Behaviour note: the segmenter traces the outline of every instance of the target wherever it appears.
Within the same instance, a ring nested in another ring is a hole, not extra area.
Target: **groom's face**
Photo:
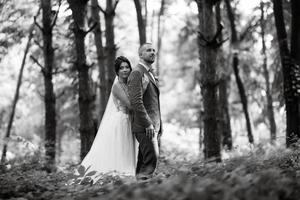
[[[144,44],[146,45],[142,46],[140,53],[140,58],[146,62],[150,64],[152,64],[155,60],[155,55],[156,53],[154,47],[153,48],[152,44]]]

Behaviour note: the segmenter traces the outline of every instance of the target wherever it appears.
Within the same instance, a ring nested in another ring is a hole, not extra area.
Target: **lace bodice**
[[[129,110],[127,106],[114,95],[113,96],[113,101],[118,111],[120,111],[127,114],[129,113]],[[125,95],[128,99],[129,98],[128,93],[128,89],[126,85],[124,84],[122,84],[118,82],[114,84],[118,84],[119,87],[122,88],[122,92],[123,92],[125,93],[121,95]]]

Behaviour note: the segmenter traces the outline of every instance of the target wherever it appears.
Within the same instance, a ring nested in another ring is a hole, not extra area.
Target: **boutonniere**
[[[148,85],[150,80],[149,79],[147,76],[143,75],[142,80],[142,88],[144,93]]]

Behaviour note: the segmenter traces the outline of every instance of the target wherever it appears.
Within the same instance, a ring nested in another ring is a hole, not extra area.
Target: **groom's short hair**
[[[146,45],[151,45],[153,44],[149,42],[145,42],[147,43],[144,43],[139,47],[138,52],[139,56],[140,56],[143,50]]]

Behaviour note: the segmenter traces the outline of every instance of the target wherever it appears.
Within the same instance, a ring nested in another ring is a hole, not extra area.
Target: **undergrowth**
[[[169,151],[165,152],[160,161],[155,177],[146,182],[138,182],[131,179],[122,178],[115,176],[108,176],[103,178],[94,185],[88,184],[79,184],[67,185],[72,174],[72,170],[62,171],[58,171],[54,173],[47,173],[37,158],[18,164],[13,164],[10,169],[0,168],[0,199],[11,199],[20,197],[37,200],[44,199],[119,199],[125,200],[134,199],[192,199],[229,200],[240,199],[247,200],[253,199],[258,200],[295,199],[299,199],[300,195],[300,150],[296,149],[290,150],[258,146],[246,155],[233,157],[220,163],[206,163],[201,160],[190,162],[183,159],[181,161],[172,159]]]

